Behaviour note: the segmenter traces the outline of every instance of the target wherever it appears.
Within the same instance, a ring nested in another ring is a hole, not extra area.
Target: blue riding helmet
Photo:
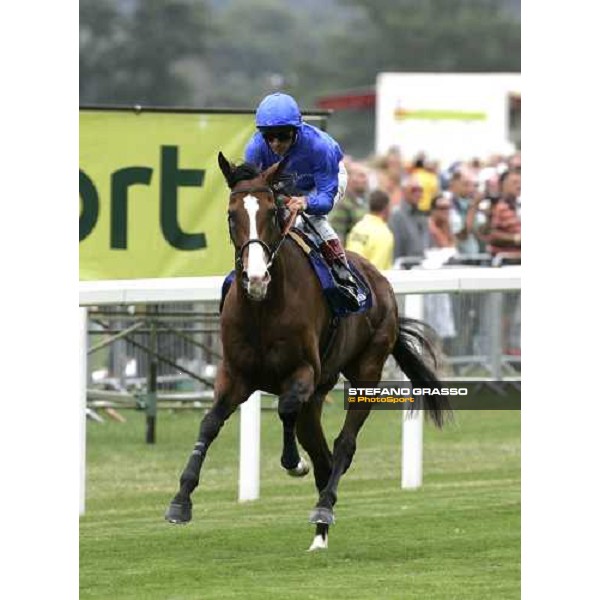
[[[300,127],[302,123],[301,114],[297,103],[291,96],[278,92],[267,96],[262,100],[257,109],[256,114],[256,124],[257,128],[270,127],[278,127],[287,126]]]

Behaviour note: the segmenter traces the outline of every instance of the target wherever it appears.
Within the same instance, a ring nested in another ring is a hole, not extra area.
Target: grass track
[[[432,599],[449,600],[488,599],[499,600],[520,598],[520,413],[511,411],[462,411],[444,432],[425,426],[425,488],[412,492],[400,492],[400,412],[375,410],[361,432],[354,464],[341,483],[328,552],[306,553],[314,531],[306,520],[316,498],[312,475],[299,481],[286,476],[279,466],[281,431],[276,412],[265,413],[262,422],[261,500],[241,505],[236,502],[239,416],[232,417],[209,452],[194,500],[194,520],[187,526],[171,526],[163,520],[164,509],[177,488],[178,477],[197,436],[199,412],[159,412],[156,446],[144,444],[144,414],[126,411],[128,423],[88,423],[86,515],[80,519],[80,599],[130,599],[159,600],[252,599]],[[329,441],[335,437],[345,414],[339,401],[324,408],[324,425]]]

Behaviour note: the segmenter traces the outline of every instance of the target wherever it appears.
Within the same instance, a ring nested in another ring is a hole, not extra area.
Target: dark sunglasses
[[[291,140],[293,136],[293,131],[262,131],[262,135],[266,142],[270,142],[276,139],[281,142],[286,142]]]

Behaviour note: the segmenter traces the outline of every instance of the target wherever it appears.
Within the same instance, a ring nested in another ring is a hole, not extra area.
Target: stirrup
[[[332,268],[333,273],[337,281],[342,285],[352,286],[358,290],[359,286],[354,275],[347,264],[344,264],[341,260],[337,260]]]
[[[353,286],[338,284],[338,289],[344,298],[348,305],[351,310],[356,311],[360,309],[362,300],[364,300],[362,293],[356,291]]]

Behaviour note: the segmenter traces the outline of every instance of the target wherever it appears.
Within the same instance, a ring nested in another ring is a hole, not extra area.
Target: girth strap
[[[323,352],[321,356],[321,364],[323,364],[327,357],[333,346],[334,339],[339,325],[340,319],[339,315],[333,315],[333,316],[329,324],[327,336],[325,346]]]

